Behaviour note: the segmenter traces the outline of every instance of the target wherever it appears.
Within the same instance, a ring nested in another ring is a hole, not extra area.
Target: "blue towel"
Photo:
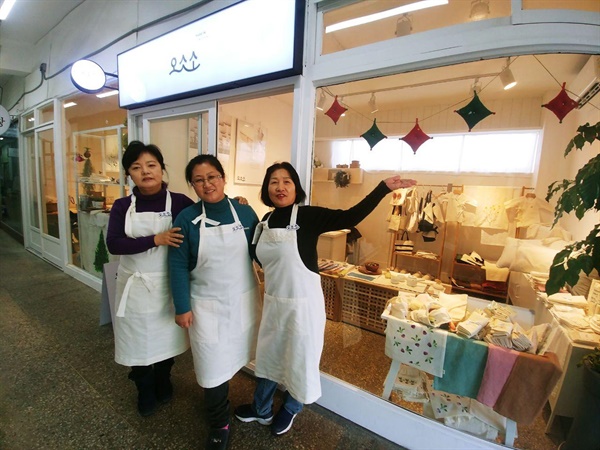
[[[444,366],[444,373],[443,377],[434,377],[434,389],[458,395],[472,398],[476,398],[481,384],[486,364],[488,351],[488,345],[484,342],[463,338],[449,332],[447,339]]]

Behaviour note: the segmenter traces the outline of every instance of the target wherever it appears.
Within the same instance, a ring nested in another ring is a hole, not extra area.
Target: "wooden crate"
[[[351,324],[376,332],[380,334],[385,334],[385,330],[386,322],[380,317],[388,300],[398,294],[398,289],[386,288],[370,284],[345,279],[343,283],[343,297],[341,316],[341,321]]]
[[[325,274],[321,274],[321,284],[324,296],[326,315],[327,319],[340,322],[341,318],[341,305],[340,282],[339,278],[330,276]]]

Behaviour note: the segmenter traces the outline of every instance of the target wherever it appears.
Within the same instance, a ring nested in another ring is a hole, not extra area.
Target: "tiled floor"
[[[137,415],[135,387],[127,378],[128,369],[116,364],[113,359],[113,340],[111,326],[98,326],[100,301],[100,294],[68,276],[25,250],[22,246],[0,230],[0,450],[59,449],[202,449],[207,432],[202,391],[196,383],[189,352],[178,358],[173,371],[175,394],[174,400],[148,419]],[[316,405],[309,405],[296,419],[292,431],[281,437],[271,437],[268,428],[254,423],[245,425],[233,420],[229,450],[241,449],[392,450],[400,447]],[[250,401],[254,386],[253,377],[240,372],[231,382],[231,399],[233,406]]]

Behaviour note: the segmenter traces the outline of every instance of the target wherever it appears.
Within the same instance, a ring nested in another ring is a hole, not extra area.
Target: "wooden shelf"
[[[394,254],[398,256],[402,256],[416,259],[430,261],[435,263],[439,263],[440,262],[440,258],[439,256],[435,258],[428,258],[424,257],[411,253],[409,253],[394,251]]]
[[[486,297],[503,300],[503,303],[505,303],[507,298],[507,293],[501,294],[491,292],[482,290],[468,288],[452,285],[452,291],[477,294],[479,296]]]

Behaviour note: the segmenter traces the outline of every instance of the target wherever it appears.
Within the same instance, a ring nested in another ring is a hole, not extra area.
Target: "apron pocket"
[[[219,300],[192,299],[193,324],[190,330],[190,339],[200,343],[215,343],[219,342],[219,338],[218,334],[219,328],[218,308],[219,304]]]
[[[304,335],[308,334],[311,328],[310,322],[313,315],[310,310],[310,303],[307,298],[294,298],[274,297],[265,293],[264,312],[261,327],[273,327],[283,331],[288,335]]]

